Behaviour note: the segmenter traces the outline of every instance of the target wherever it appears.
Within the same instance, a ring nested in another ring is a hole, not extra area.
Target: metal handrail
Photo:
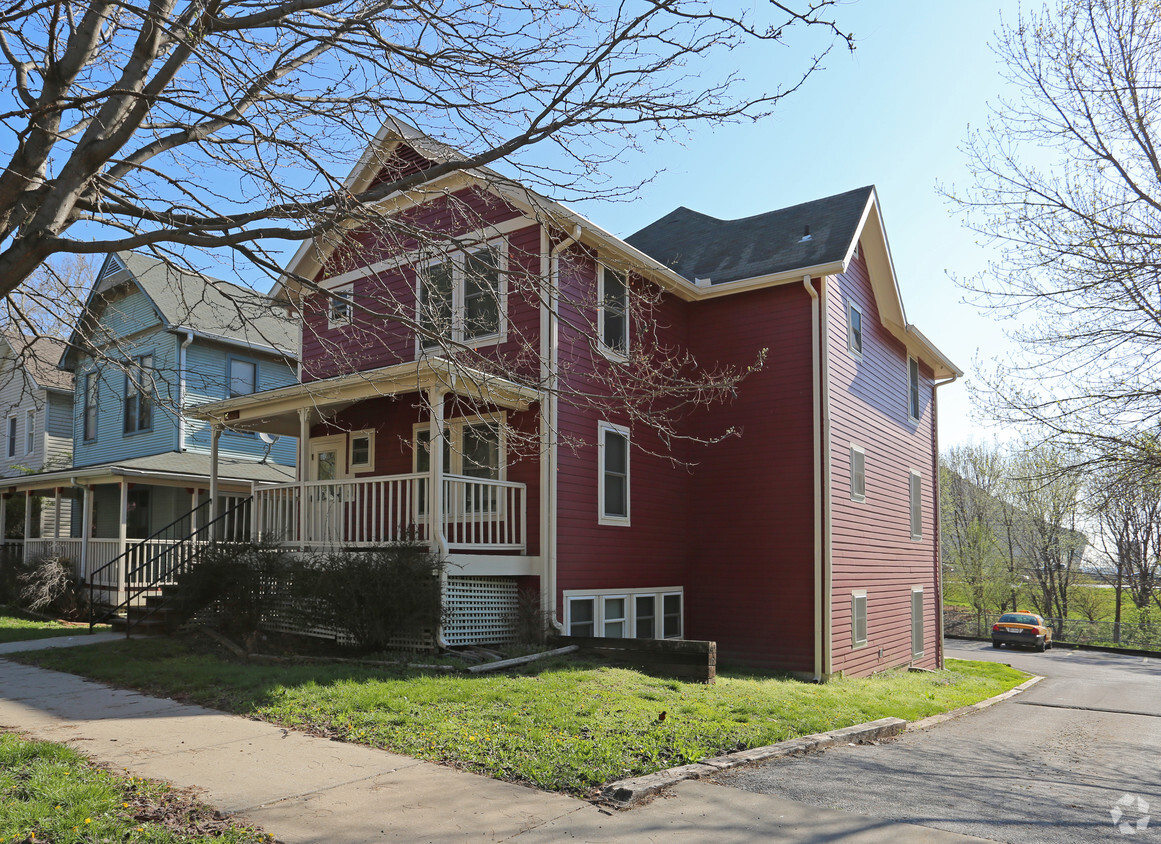
[[[126,637],[132,628],[150,616],[152,612],[147,613],[135,622],[129,622],[128,607],[143,593],[157,588],[158,584],[167,580],[178,568],[173,562],[174,558],[181,559],[182,555],[175,553],[177,549],[194,548],[196,542],[206,542],[200,536],[216,534],[218,525],[223,523],[251,503],[252,496],[247,496],[236,503],[186,536],[173,540],[173,544],[161,549],[155,554],[131,567],[126,565],[124,578],[125,598],[98,617],[90,610],[90,631],[98,624],[113,617],[122,609],[126,609]],[[207,500],[153,534],[130,547],[117,557],[89,574],[90,608],[94,606],[96,575],[108,568],[118,566],[124,559],[127,563],[132,555],[176,526],[189,521],[204,508],[210,507],[214,502]],[[144,570],[148,571],[162,556],[169,556],[170,562],[147,583],[134,587],[132,578]],[[192,554],[185,561],[187,566],[193,562]]]

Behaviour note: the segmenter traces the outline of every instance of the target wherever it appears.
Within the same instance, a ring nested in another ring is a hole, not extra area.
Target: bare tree
[[[966,144],[975,184],[964,191],[948,190],[976,231],[1001,245],[1003,257],[982,276],[967,283],[981,303],[1016,321],[1020,355],[998,363],[985,380],[990,408],[1002,419],[1032,423],[1064,443],[1098,444],[1090,453],[1106,456],[1122,445],[1120,457],[1146,465],[1160,464],[1161,382],[1161,162],[1156,114],[1161,106],[1161,5],[1126,0],[1054,0],[1037,11],[1021,12],[1014,23],[1000,27],[993,47],[1017,93],[996,103],[986,127],[972,134]]]
[[[827,15],[836,0],[770,3],[748,15],[698,0],[591,5],[562,0],[403,5],[385,0],[287,0],[258,6],[236,0],[158,1],[145,6],[93,0],[78,5],[9,3],[0,13],[0,52],[5,60],[7,101],[0,114],[10,155],[0,179],[0,296],[13,291],[50,255],[142,249],[169,255],[189,247],[231,251],[277,275],[281,262],[265,249],[270,240],[304,241],[358,218],[381,220],[373,204],[454,172],[495,165],[562,198],[622,194],[633,185],[600,184],[607,166],[626,151],[691,123],[759,118],[814,70],[834,43],[853,44]],[[342,179],[386,119],[401,116],[463,153],[426,170],[385,178],[352,192]],[[781,45],[799,28],[814,34],[815,58],[770,63],[770,87],[722,69],[732,49]]]
[[[969,444],[950,449],[941,456],[940,475],[941,542],[945,573],[960,582],[977,616],[977,624],[982,626],[984,614],[1003,608],[1009,600],[1015,577],[1006,545],[1007,536],[1001,514],[1004,505],[1000,496],[1008,473],[1008,457],[998,445]]]

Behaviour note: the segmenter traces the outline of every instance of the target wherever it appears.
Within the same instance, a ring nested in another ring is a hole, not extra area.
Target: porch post
[[[82,489],[82,531],[81,558],[80,565],[83,579],[88,583],[89,573],[89,557],[92,528],[91,520],[92,514],[93,486],[85,485]]]
[[[118,539],[119,537],[119,554],[123,555],[125,553],[127,544],[127,521],[128,493],[129,483],[123,476],[120,481],[120,505],[119,528]]]
[[[6,516],[7,502],[10,496],[6,493],[0,494],[0,544],[6,543]]]
[[[297,466],[296,472],[299,483],[299,539],[304,548],[309,536],[307,527],[309,511],[305,484],[309,474],[310,442],[309,409],[304,407],[298,409],[299,421],[299,436]]]
[[[429,430],[429,499],[427,508],[429,523],[429,541],[438,552],[444,552],[442,501],[443,455],[444,402],[445,390],[433,386],[428,393],[428,401],[430,409]]]
[[[29,541],[31,538],[32,510],[31,506],[32,498],[32,490],[25,490],[25,497],[24,522],[23,528],[24,534],[24,560],[28,562],[29,556]]]
[[[62,491],[60,487],[55,487],[54,510],[54,540],[60,540],[60,520],[62,496]]]
[[[219,483],[218,479],[219,463],[219,443],[222,430],[221,426],[215,424],[211,426],[210,475],[210,487],[209,491],[210,501],[210,511],[209,515],[211,524],[218,514],[218,489]],[[216,537],[218,530],[216,524],[212,529]]]
[[[198,495],[199,491],[197,487],[191,489],[191,500],[190,523],[189,527],[191,536],[196,537],[198,530],[197,510],[198,504]]]

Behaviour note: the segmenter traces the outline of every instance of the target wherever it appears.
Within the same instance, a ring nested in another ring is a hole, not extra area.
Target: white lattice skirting
[[[509,642],[513,638],[518,602],[516,579],[503,577],[465,576],[448,576],[445,597],[449,618],[443,631],[448,645],[459,645]]]

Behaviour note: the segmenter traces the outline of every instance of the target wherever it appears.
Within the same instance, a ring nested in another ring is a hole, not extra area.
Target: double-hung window
[[[598,330],[602,349],[621,358],[629,353],[629,289],[626,273],[616,271],[602,266],[600,274],[600,299],[598,313]]]
[[[257,364],[252,361],[248,361],[236,358],[229,358],[229,398],[255,393],[257,388]]]
[[[861,357],[863,349],[862,311],[854,301],[848,301],[848,349],[857,357]]]
[[[96,370],[83,375],[83,440],[88,441],[96,440],[97,435],[98,385],[98,375]]]
[[[922,503],[922,477],[919,472],[912,470],[909,476],[910,532],[912,540],[918,541],[922,539],[922,518],[923,514]]]
[[[502,480],[504,461],[502,432],[504,421],[502,417],[495,421],[456,419],[444,423],[443,462],[444,475],[460,476],[445,492],[445,510],[463,515],[469,514],[496,513],[499,505],[496,486],[482,482],[490,480]],[[414,429],[414,472],[425,473],[430,470],[430,428],[421,423]],[[416,511],[421,515],[426,512],[426,478],[419,480],[419,498]],[[464,479],[478,479],[479,483]]]
[[[125,375],[124,429],[125,434],[152,429],[153,402],[151,387],[153,363],[153,354],[146,354],[135,357],[131,370]]]
[[[866,483],[865,452],[862,447],[850,444],[850,499],[857,502],[866,502]]]
[[[422,350],[439,347],[441,340],[470,344],[502,339],[506,329],[505,306],[505,292],[506,253],[502,242],[453,255],[422,267],[417,274],[417,321],[421,330],[419,343]]]
[[[598,428],[599,442],[598,496],[599,502],[598,523],[611,525],[628,525],[630,520],[629,449],[629,432],[627,428],[602,421]]]
[[[13,415],[8,417],[7,428],[6,453],[8,458],[14,458],[17,454],[17,416]]]
[[[33,409],[28,409],[25,415],[26,422],[25,441],[25,455],[31,455],[35,448],[36,411]]]
[[[351,324],[353,320],[353,284],[347,284],[331,289],[327,312],[328,322],[328,329]]]

